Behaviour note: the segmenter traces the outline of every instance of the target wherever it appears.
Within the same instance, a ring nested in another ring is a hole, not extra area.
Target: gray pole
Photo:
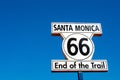
[[[82,72],[78,72],[78,80],[83,80],[83,73]]]

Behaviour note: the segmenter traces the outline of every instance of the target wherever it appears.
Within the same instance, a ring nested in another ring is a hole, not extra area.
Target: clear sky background
[[[77,74],[76,72],[70,73],[52,73],[51,70],[51,60],[54,59],[60,59],[64,60],[65,59],[62,53],[62,38],[59,36],[52,36],[51,33],[51,22],[95,22],[100,23],[102,24],[103,34],[101,37],[93,37],[93,41],[95,45],[95,52],[93,56],[93,59],[107,59],[108,61],[109,71],[107,72],[84,72],[83,74],[84,80],[119,80],[120,78],[120,44],[120,1],[118,0],[7,0],[0,0],[0,80],[77,80]]]

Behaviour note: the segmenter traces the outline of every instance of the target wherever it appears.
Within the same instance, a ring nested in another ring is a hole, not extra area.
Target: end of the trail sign
[[[88,72],[104,72],[108,71],[108,69],[107,60],[92,60],[86,61],[88,60],[84,61],[80,61],[72,60],[73,61],[69,60],[52,60],[52,64],[51,62],[52,66],[51,68],[52,70],[53,71],[59,71],[57,72],[61,71],[60,72],[64,71],[62,72],[66,71],[65,72],[75,71],[79,72],[77,71]]]
[[[56,71],[63,72],[70,72],[74,71],[79,72],[104,72],[108,71],[108,67],[107,60],[92,60],[92,57],[94,53],[95,47],[93,40],[92,42],[92,37],[95,36],[101,36],[102,34],[102,30],[101,23],[87,23],[65,22],[52,22],[51,25],[51,34],[56,35],[60,35],[63,39],[62,45],[62,49],[63,53],[67,60],[52,60],[51,63],[51,71],[58,72]]]

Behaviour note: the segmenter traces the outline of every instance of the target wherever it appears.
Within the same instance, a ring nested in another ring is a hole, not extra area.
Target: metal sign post
[[[76,73],[78,74],[78,80],[83,80],[83,73],[81,72]]]

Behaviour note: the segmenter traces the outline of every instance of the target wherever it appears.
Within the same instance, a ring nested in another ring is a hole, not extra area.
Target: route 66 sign
[[[86,36],[82,34],[72,34],[70,35],[66,38],[63,40],[62,49],[65,55],[68,59],[79,60],[84,60],[88,58],[93,55],[94,49],[94,45],[91,39]]]
[[[52,28],[51,26],[52,34],[55,35],[61,35],[63,38],[62,49],[65,56],[68,60],[90,60],[92,58],[94,51],[94,45],[92,40],[92,36],[95,35],[101,35],[102,33],[101,24],[99,23],[57,23],[59,22],[55,23],[54,22],[51,24]]]
[[[108,69],[107,60],[91,60],[94,52],[95,47],[94,46],[94,42],[93,44],[92,37],[94,36],[98,36],[102,35],[102,31],[101,24],[99,23],[80,23],[64,22],[52,22],[51,25],[51,33],[54,35],[58,35],[62,36],[63,40],[62,45],[62,49],[63,53],[67,60],[52,60],[51,65],[52,65],[51,69],[53,70],[51,71],[92,71],[90,72],[95,71],[108,71]]]

